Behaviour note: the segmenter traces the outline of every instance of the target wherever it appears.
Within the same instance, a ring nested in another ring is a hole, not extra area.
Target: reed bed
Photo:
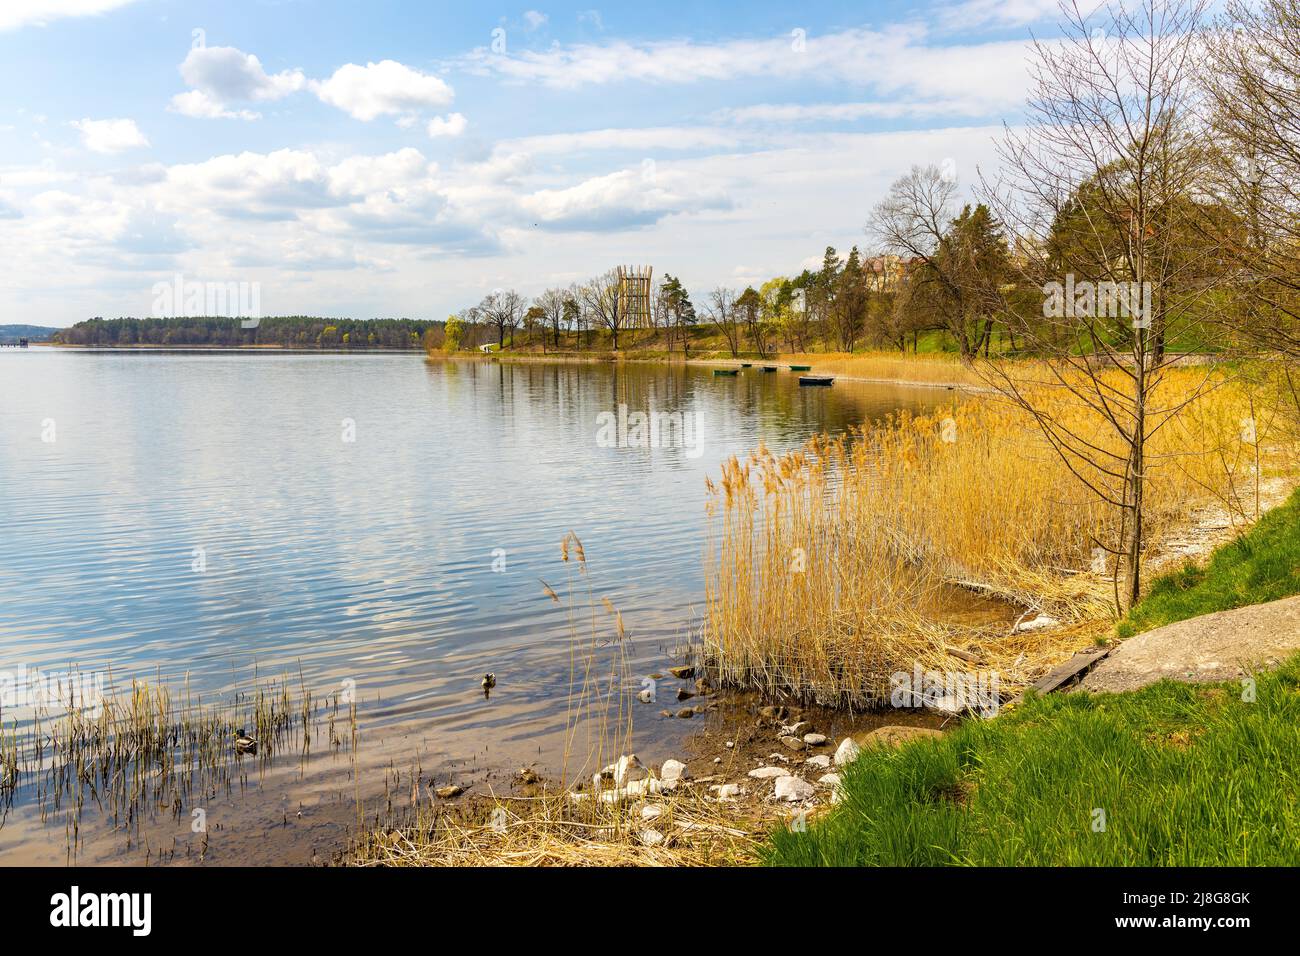
[[[900,413],[878,427],[859,428],[837,438],[816,437],[802,450],[779,456],[762,447],[745,459],[725,463],[718,483],[708,482],[711,541],[706,571],[705,653],[728,683],[835,705],[869,707],[889,703],[889,675],[914,670],[993,670],[1006,690],[1028,681],[1036,665],[1060,656],[1062,644],[1105,629],[1078,626],[1114,620],[1115,559],[1095,549],[1116,546],[1122,538],[1119,511],[1092,495],[1042,438],[1026,412],[995,397],[978,397],[923,415]],[[1197,504],[1218,503],[1245,524],[1255,510],[1259,473],[1294,461],[1294,448],[1276,421],[1258,416],[1259,397],[1236,380],[1218,376],[1183,413],[1158,430],[1148,445],[1146,530],[1149,551],[1186,522]],[[1016,634],[1008,622],[978,625],[952,620],[953,589],[971,590],[1016,605],[1021,619],[1045,612],[1066,626]],[[1041,389],[1034,399],[1098,445],[1112,442],[1106,424],[1062,390]],[[1169,372],[1152,402],[1174,408],[1205,379],[1205,369]],[[1243,439],[1244,420],[1254,422],[1250,443]],[[1087,475],[1089,463],[1075,460],[1069,464]]]
[[[43,823],[61,819],[65,826],[70,858],[78,852],[85,810],[93,809],[130,844],[146,821],[169,815],[177,820],[198,796],[243,786],[248,771],[263,772],[278,753],[295,750],[304,758],[310,754],[315,735],[324,736],[330,749],[354,751],[358,741],[355,703],[343,704],[338,697],[317,702],[302,681],[285,677],[237,694],[221,705],[205,704],[184,686],[177,695],[163,682],[133,680],[128,688],[95,700],[41,704],[22,720],[0,713],[0,812],[21,800],[33,802]],[[256,741],[256,753],[237,753],[234,739],[245,732]]]

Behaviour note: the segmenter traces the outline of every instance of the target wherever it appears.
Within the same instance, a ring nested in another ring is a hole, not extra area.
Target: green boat
[[[800,386],[832,386],[835,379],[831,376],[816,376],[807,375],[798,377]]]
[[[737,376],[740,369],[714,369],[712,373],[716,376]]]
[[[807,365],[790,365],[789,368],[792,371],[811,371],[811,366]]]
[[[763,366],[762,371],[766,373],[770,373],[778,371],[778,367],[774,366]]]
[[[741,368],[750,368],[752,367],[752,363],[741,363]]]

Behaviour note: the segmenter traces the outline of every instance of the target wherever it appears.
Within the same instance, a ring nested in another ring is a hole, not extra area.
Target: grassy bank
[[[1300,593],[1300,490],[1296,490],[1287,503],[1269,512],[1248,532],[1217,551],[1204,567],[1191,565],[1156,580],[1144,600],[1121,621],[1117,629],[1120,636],[1125,637],[1171,623],[1201,615],[1279,599]]]
[[[773,865],[1041,865],[1182,866],[1205,865],[1295,865],[1300,862],[1300,807],[1293,756],[1300,744],[1300,660],[1259,677],[1255,702],[1243,702],[1241,685],[1197,686],[1164,682],[1137,692],[1115,695],[1067,694],[1033,699],[993,721],[970,721],[942,739],[923,741],[898,750],[870,749],[844,770],[841,804],[805,833],[777,830],[763,859]]]

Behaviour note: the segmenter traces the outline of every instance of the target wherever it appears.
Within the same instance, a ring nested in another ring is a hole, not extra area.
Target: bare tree
[[[617,351],[619,347],[619,333],[626,328],[629,318],[620,291],[620,279],[617,270],[611,270],[580,286],[580,296],[585,310],[592,320],[608,329],[611,333],[613,350]]]
[[[1247,309],[1237,326],[1255,345],[1278,350],[1293,359],[1300,359],[1300,0],[1231,0],[1224,16],[1209,35],[1210,64],[1203,74],[1218,151],[1218,196],[1224,205],[1241,213],[1239,217],[1219,217],[1210,225],[1219,227],[1216,235],[1230,248],[1229,260],[1240,265],[1236,283]]]
[[[1120,511],[1117,540],[1092,542],[1118,556],[1115,583],[1117,603],[1131,605],[1140,598],[1149,439],[1199,394],[1200,387],[1163,406],[1153,400],[1164,376],[1182,357],[1163,348],[1171,338],[1185,337],[1200,320],[1213,283],[1191,283],[1186,244],[1205,155],[1197,147],[1192,109],[1204,0],[1133,0],[1113,2],[1085,15],[1073,0],[1062,0],[1063,39],[1036,43],[1028,122],[1022,131],[1008,130],[999,146],[1003,172],[997,181],[983,183],[990,204],[1019,237],[1017,262],[1024,281],[1040,285],[1045,296],[1041,317],[1007,312],[1033,350],[1044,356],[1042,379],[997,362],[980,363],[992,383],[1027,411],[1072,473],[1102,500]],[[1090,411],[1096,428],[1073,428],[1040,397],[1047,392]],[[1121,563],[1125,579],[1123,600],[1118,583]]]
[[[710,323],[722,334],[728,345],[733,357],[738,357],[741,341],[742,327],[736,304],[736,295],[734,290],[719,286],[711,292],[706,310]]]
[[[904,257],[913,294],[909,301],[924,301],[938,327],[949,333],[957,344],[963,359],[968,361],[989,345],[993,320],[1001,308],[1000,293],[1006,257],[1001,225],[983,205],[956,210],[957,180],[934,165],[924,167],[916,166],[894,183],[885,198],[875,208],[867,229],[888,251]]]
[[[536,305],[541,311],[545,325],[549,327],[552,334],[554,347],[559,350],[561,327],[565,318],[565,307],[567,295],[564,289],[552,288],[544,291],[535,301]]]
[[[515,290],[495,290],[485,297],[476,309],[486,323],[497,332],[498,347],[503,349],[508,332],[513,343],[514,330],[518,327],[524,316],[524,298]]]

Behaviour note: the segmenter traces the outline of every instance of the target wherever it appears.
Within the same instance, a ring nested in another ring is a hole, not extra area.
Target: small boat
[[[798,377],[800,386],[829,386],[833,384],[834,380],[834,376],[826,376],[802,375]]]
[[[792,371],[810,371],[812,366],[808,365],[790,365],[789,368]]]
[[[741,363],[741,368],[750,368],[752,367],[752,363]]]
[[[762,372],[769,373],[778,371],[778,366],[762,366]]]
[[[738,376],[739,368],[723,369],[719,368],[712,371],[715,376]]]

